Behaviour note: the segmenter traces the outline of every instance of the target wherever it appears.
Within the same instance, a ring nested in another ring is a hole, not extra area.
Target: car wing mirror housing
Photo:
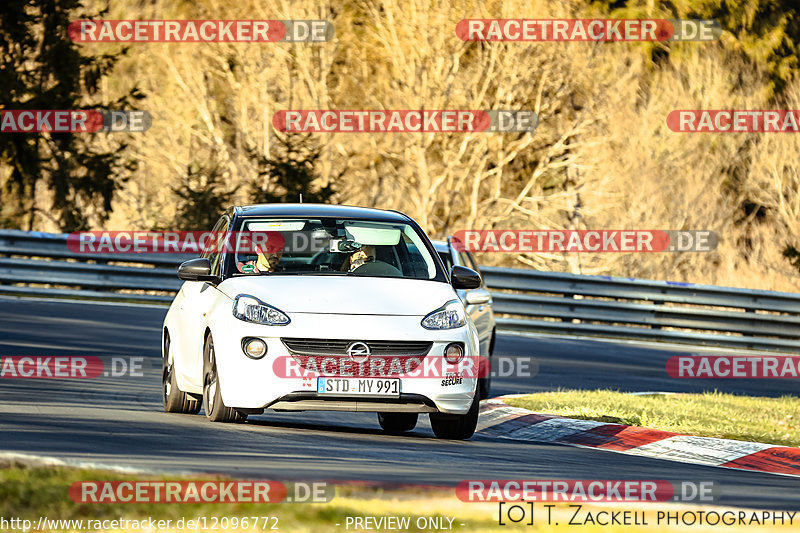
[[[454,288],[466,290],[480,288],[482,281],[479,273],[469,268],[457,265],[452,267],[451,272],[451,283]]]
[[[481,289],[477,289],[471,291],[466,294],[465,302],[469,305],[482,305],[487,304],[491,302],[491,295],[488,291]]]
[[[183,262],[179,267],[177,273],[179,279],[187,281],[200,281],[219,282],[219,278],[211,274],[211,264],[209,258],[197,258]]]

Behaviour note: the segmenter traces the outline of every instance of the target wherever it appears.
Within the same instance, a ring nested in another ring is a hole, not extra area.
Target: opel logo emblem
[[[371,353],[369,346],[363,342],[352,342],[347,348],[347,353],[353,361],[360,363],[366,361],[369,357]]]

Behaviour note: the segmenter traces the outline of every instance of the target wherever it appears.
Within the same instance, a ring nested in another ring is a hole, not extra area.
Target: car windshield
[[[228,255],[233,264],[230,270],[234,275],[325,275],[391,277],[433,280],[437,276],[436,264],[421,237],[410,224],[327,218],[254,218],[243,219],[238,231],[252,238],[253,245]]]

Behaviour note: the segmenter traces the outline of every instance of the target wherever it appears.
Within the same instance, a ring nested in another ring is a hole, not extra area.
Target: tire
[[[379,413],[377,414],[379,423],[383,430],[391,434],[398,434],[410,431],[414,429],[418,420],[418,413]]]
[[[478,388],[480,395],[480,399],[487,399],[490,397],[491,387],[491,381],[492,377],[491,374],[494,369],[490,368],[493,364],[493,355],[495,340],[495,331],[493,330],[488,353],[486,357],[490,363],[488,371],[485,377],[478,378]]]
[[[225,405],[221,397],[213,340],[210,333],[204,346],[203,355],[203,400],[206,417],[213,422],[235,422],[237,423],[246,421],[247,415]]]
[[[437,438],[441,439],[456,440],[465,440],[470,438],[474,433],[477,425],[479,410],[479,391],[476,389],[469,411],[464,415],[455,415],[430,413],[430,421],[432,429]]]
[[[169,334],[165,331],[164,344],[162,358],[162,399],[165,412],[189,414],[197,414],[200,410],[201,406],[201,402],[193,396],[180,390],[177,385],[174,369],[174,360],[170,355],[170,348],[171,344]]]

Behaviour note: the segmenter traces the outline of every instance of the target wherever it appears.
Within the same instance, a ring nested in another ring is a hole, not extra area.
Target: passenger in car
[[[342,272],[352,272],[357,268],[366,263],[375,261],[376,257],[376,251],[374,245],[365,245],[357,251],[352,253],[343,263],[341,269]]]

